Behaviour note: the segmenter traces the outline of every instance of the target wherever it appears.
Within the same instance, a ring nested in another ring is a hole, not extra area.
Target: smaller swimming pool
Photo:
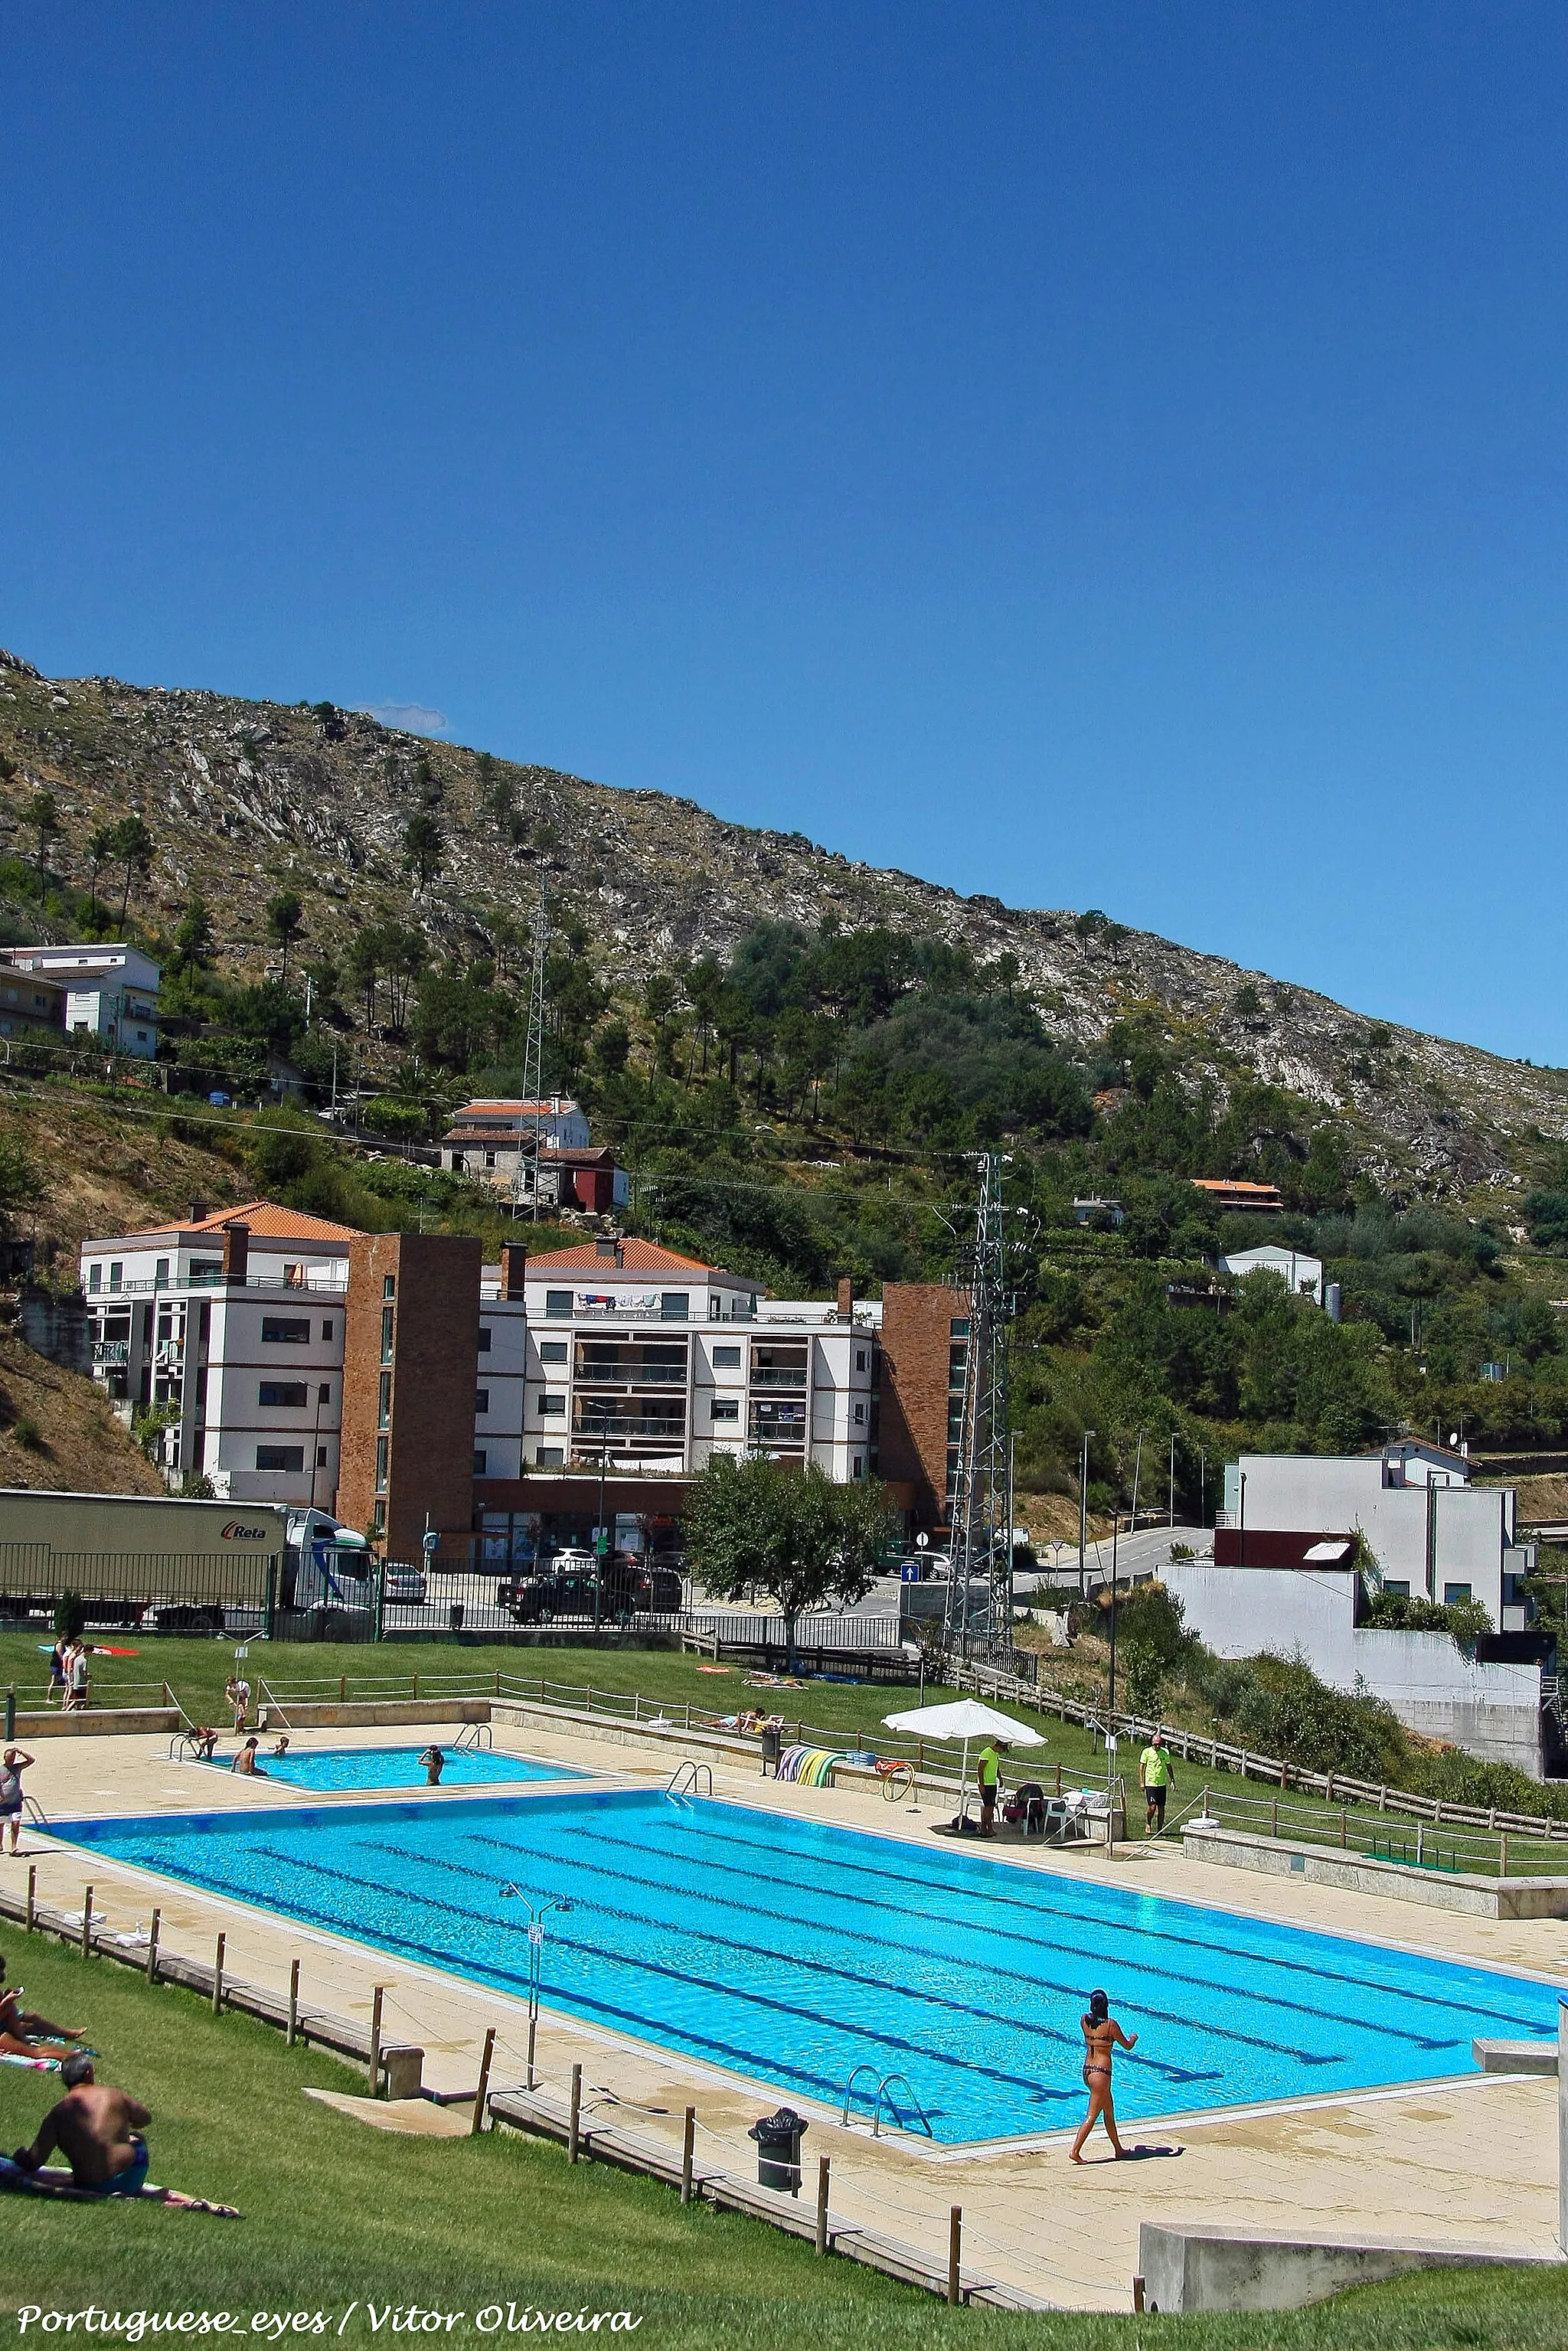
[[[278,1760],[263,1748],[258,1753],[258,1766],[270,1779],[310,1789],[327,1791],[424,1787],[426,1768],[419,1760],[430,1742],[418,1745],[330,1749],[297,1749]],[[560,1767],[497,1750],[454,1747],[439,1741],[445,1759],[442,1786],[574,1779],[581,1775]]]

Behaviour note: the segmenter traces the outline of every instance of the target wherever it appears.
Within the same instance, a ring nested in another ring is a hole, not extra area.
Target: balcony
[[[807,1385],[808,1374],[805,1366],[796,1367],[754,1367],[750,1374],[750,1384],[753,1388],[789,1389],[803,1393]]]
[[[130,1357],[130,1341],[125,1339],[94,1341],[93,1346],[93,1360],[96,1367],[127,1366]]]

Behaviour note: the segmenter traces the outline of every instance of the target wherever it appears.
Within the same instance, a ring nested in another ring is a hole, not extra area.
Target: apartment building
[[[262,1201],[214,1216],[196,1203],[187,1222],[86,1245],[80,1257],[97,1376],[122,1411],[174,1406],[162,1443],[167,1477],[204,1472],[225,1499],[312,1503],[371,1533],[393,1558],[416,1558],[426,1529],[486,1557],[528,1555],[549,1514],[575,1525],[603,1479],[613,1481],[618,1515],[674,1526],[685,1481],[716,1454],[756,1455],[819,1468],[841,1482],[882,1474],[919,1525],[940,1524],[966,1340],[959,1292],[892,1286],[886,1309],[899,1332],[897,1383],[884,1380],[882,1303],[856,1302],[846,1281],[830,1301],[774,1301],[758,1281],[643,1239],[604,1239],[533,1258],[517,1243],[484,1267],[477,1240],[444,1235],[364,1235]],[[881,1459],[884,1385],[898,1458]]]
[[[16,946],[0,952],[0,962],[64,991],[64,1027],[68,1038],[89,1040],[115,1052],[152,1059],[157,1053],[160,966],[141,950],[124,942],[100,944]]]
[[[79,1258],[96,1376],[124,1416],[158,1410],[172,1413],[161,1441],[161,1465],[171,1484],[186,1475],[206,1474],[221,1499],[330,1505],[338,1484],[345,1319],[351,1229],[262,1200],[213,1215],[198,1201],[184,1222],[86,1243]]]

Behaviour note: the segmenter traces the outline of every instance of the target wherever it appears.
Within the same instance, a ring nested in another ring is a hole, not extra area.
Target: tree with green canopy
[[[878,1553],[894,1526],[886,1489],[875,1479],[838,1484],[814,1464],[801,1469],[764,1458],[715,1455],[691,1484],[685,1510],[688,1554],[696,1574],[712,1595],[733,1603],[758,1592],[776,1604],[784,1618],[786,1645],[792,1667],[800,1615],[831,1600],[851,1606],[867,1593],[874,1577]]]

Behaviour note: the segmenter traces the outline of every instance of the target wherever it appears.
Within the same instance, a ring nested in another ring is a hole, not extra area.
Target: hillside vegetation
[[[0,1081],[7,1133],[39,1196],[10,1206],[68,1254],[83,1235],[265,1192],[352,1225],[478,1230],[493,1249],[510,1223],[484,1188],[364,1150],[315,1115],[335,1088],[379,1135],[427,1142],[468,1093],[519,1086],[534,909],[547,893],[547,1081],[574,1091],[634,1176],[630,1225],[798,1294],[948,1274],[971,1215],[976,1150],[1004,1152],[1019,1331],[1014,1373],[1020,1481],[1040,1496],[1070,1494],[1087,1426],[1094,1507],[1129,1499],[1143,1431],[1143,1498],[1165,1489],[1174,1439],[1178,1503],[1212,1509],[1218,1460],[1242,1446],[1354,1450],[1400,1428],[1542,1451],[1568,1433],[1568,1079],[1403,1031],[1090,914],[1013,913],[784,837],[729,827],[686,802],[610,788],[391,732],[361,714],[41,676],[9,657],[0,668],[0,917],[13,935],[131,933],[165,965],[163,1063],[134,1092],[81,1057],[18,1047]],[[1238,1285],[1210,1270],[1219,1252],[1268,1238],[1322,1255],[1345,1300],[1340,1326],[1264,1274]],[[1281,1186],[1284,1217],[1217,1217],[1192,1177],[1240,1176]],[[269,1072],[301,1081],[305,1100],[267,1108]],[[1122,1221],[1074,1201],[1116,1200]]]

